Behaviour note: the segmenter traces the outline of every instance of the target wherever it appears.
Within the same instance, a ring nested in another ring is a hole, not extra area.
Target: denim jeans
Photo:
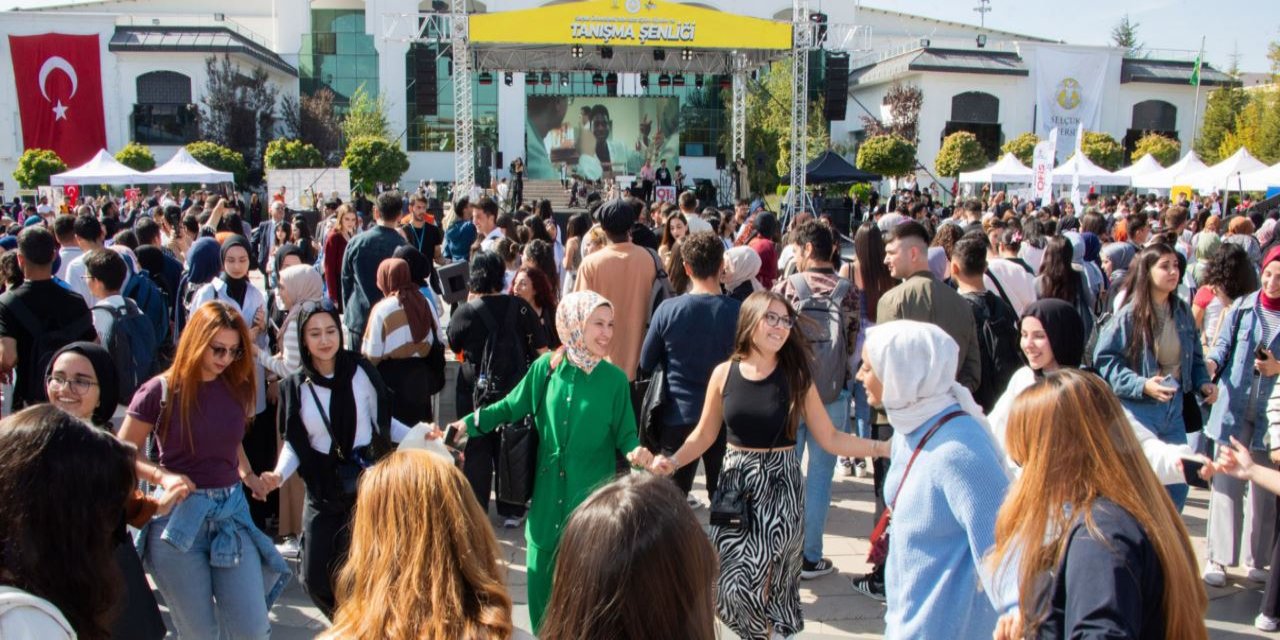
[[[797,428],[796,443],[796,455],[803,455],[807,447],[808,460],[805,475],[804,541],[803,556],[807,562],[817,562],[822,558],[823,536],[830,500],[836,456],[822,448],[809,432],[806,424],[802,421]],[[844,389],[836,400],[825,405],[826,411],[837,431],[849,433],[849,418],[850,392]]]
[[[1182,409],[1183,400],[1182,396],[1183,392],[1179,388],[1170,401],[1163,403],[1146,401],[1142,402],[1121,402],[1125,407],[1130,410],[1134,417],[1162,441],[1173,444],[1187,444],[1188,440]],[[1184,508],[1189,492],[1189,486],[1184,483],[1164,485],[1179,512]]]
[[[871,408],[867,400],[865,388],[861,382],[854,381],[852,391],[853,415],[856,435],[863,438],[870,438],[872,433],[871,414]]]
[[[168,606],[179,638],[265,639],[271,637],[262,559],[254,542],[247,531],[240,529],[235,530],[240,554],[239,562],[229,567],[213,567],[210,558],[213,540],[218,533],[216,522],[206,521],[195,535],[189,550],[183,552],[161,537],[168,520],[167,516],[152,521],[146,531],[147,536],[145,562]]]

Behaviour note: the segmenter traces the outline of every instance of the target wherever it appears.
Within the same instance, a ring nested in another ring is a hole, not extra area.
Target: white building
[[[283,94],[299,95],[330,87],[341,104],[361,85],[378,90],[388,103],[390,129],[409,153],[411,166],[403,181],[453,178],[452,65],[446,46],[432,41],[411,42],[420,13],[447,10],[448,2],[405,0],[109,0],[1,13],[0,35],[95,34],[100,41],[107,143],[112,153],[133,140],[150,144],[161,162],[180,144],[199,139],[189,117],[203,97],[206,80],[204,59],[225,53],[242,68],[262,66]],[[832,141],[856,143],[862,136],[861,114],[879,115],[882,95],[895,81],[918,86],[923,92],[919,157],[929,169],[944,131],[970,129],[995,145],[1033,128],[1036,98],[1032,75],[1037,48],[1050,45],[1043,39],[866,7],[850,3],[825,3],[830,29],[827,46],[851,53],[846,118],[832,122]],[[1124,60],[1121,51],[1095,47],[1116,60],[1104,89],[1100,128],[1121,140],[1137,129],[1167,131],[1185,142],[1189,138],[1195,91],[1188,83],[1191,59],[1183,52],[1168,60]],[[524,155],[527,94],[596,95],[589,71],[566,76],[557,86],[524,81],[527,69],[499,69],[473,86],[479,160],[501,173],[511,158]],[[716,177],[718,142],[729,126],[719,109],[709,107],[681,134],[679,156],[687,174],[695,178]],[[0,63],[0,179],[12,190],[11,175],[24,148],[11,64]],[[690,5],[770,20],[790,20],[790,0],[704,0]],[[561,4],[565,0],[489,0],[470,3],[475,13],[498,13]],[[662,89],[685,104],[702,89],[703,77],[691,75],[688,87]],[[1205,70],[1205,85],[1227,81],[1221,73]],[[0,37],[0,59],[11,60],[8,38]],[[706,76],[707,95],[716,96],[717,79]],[[605,47],[589,46],[583,68]]]

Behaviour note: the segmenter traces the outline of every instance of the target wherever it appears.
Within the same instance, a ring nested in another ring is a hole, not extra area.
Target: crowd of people
[[[804,630],[799,584],[836,571],[823,546],[835,475],[870,476],[877,497],[868,573],[850,578],[856,591],[883,602],[887,638],[1079,637],[1206,638],[1206,586],[1225,586],[1229,566],[1266,588],[1257,628],[1280,628],[1277,441],[1280,436],[1280,239],[1277,217],[1210,198],[1175,201],[1130,193],[1038,207],[998,193],[944,207],[904,189],[846,229],[802,211],[787,221],[745,198],[723,212],[685,191],[674,204],[591,194],[586,211],[558,219],[549,201],[513,203],[472,192],[441,207],[433,188],[291,212],[281,199],[157,191],[149,199],[89,201],[64,214],[28,206],[9,212],[0,242],[0,369],[7,372],[0,449],[0,638],[270,637],[269,611],[295,572],[335,638],[520,638],[488,507],[504,528],[524,528],[530,629],[541,639],[715,638],[717,619],[743,639],[790,638]],[[1206,556],[1200,567],[1181,516],[1192,483],[1210,490]],[[440,396],[452,381],[454,413],[441,412]],[[701,464],[707,499],[692,491]]]

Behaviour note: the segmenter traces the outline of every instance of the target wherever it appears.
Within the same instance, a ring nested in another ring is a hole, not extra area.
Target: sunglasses
[[[219,359],[230,357],[232,361],[239,361],[244,355],[244,350],[239,347],[229,348],[215,345],[211,345],[210,348],[215,357]]]
[[[763,319],[766,324],[773,328],[781,328],[792,329],[795,323],[795,319],[789,315],[780,315],[773,312],[766,312]]]

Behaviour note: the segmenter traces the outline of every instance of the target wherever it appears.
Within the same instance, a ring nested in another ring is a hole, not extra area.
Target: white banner
[[[1042,205],[1049,203],[1052,199],[1052,170],[1054,166],[1054,162],[1058,132],[1058,128],[1053,128],[1050,132],[1048,138],[1036,144],[1033,153],[1033,177],[1032,188],[1035,199],[1039,200]]]
[[[1112,58],[1110,50],[1084,51],[1077,49],[1062,49],[1051,46],[1037,46],[1033,73],[1036,89],[1037,135],[1046,139],[1052,129],[1057,128],[1060,136],[1058,148],[1064,150],[1073,148],[1081,127],[1094,130],[1100,129],[1102,95]]]

